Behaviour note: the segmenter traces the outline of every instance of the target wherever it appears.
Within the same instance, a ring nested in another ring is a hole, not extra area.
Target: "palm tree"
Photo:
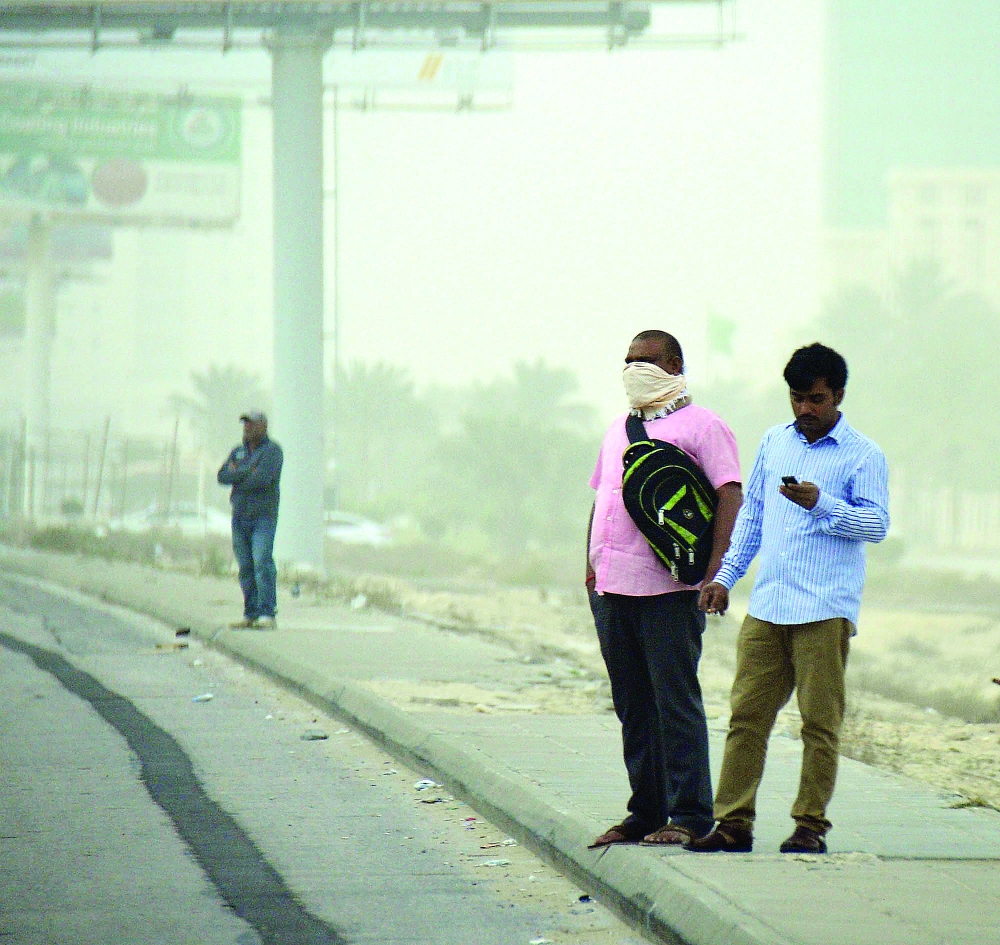
[[[371,365],[356,361],[345,367],[338,367],[332,391],[328,391],[326,437],[337,503],[358,510],[377,511],[388,495],[412,488],[412,464],[420,465],[418,456],[428,448],[435,429],[433,414],[426,402],[416,394],[414,383],[405,368],[380,362]]]
[[[187,422],[191,429],[197,446],[207,460],[222,460],[233,445],[239,440],[240,430],[238,419],[241,413],[249,409],[266,409],[269,400],[257,375],[232,366],[220,367],[212,365],[204,372],[193,372],[191,376],[195,394],[191,396],[175,394],[169,400],[170,411]]]

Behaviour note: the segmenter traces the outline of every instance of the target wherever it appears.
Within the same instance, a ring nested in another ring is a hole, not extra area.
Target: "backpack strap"
[[[630,443],[640,442],[648,439],[643,420],[638,416],[630,413],[626,419],[626,431]]]

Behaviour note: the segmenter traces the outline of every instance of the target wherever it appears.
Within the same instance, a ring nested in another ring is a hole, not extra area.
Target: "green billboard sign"
[[[232,222],[238,216],[239,202],[242,101],[237,98],[153,95],[148,93],[22,83],[0,84],[0,203],[70,215],[119,221],[174,222],[205,224]]]

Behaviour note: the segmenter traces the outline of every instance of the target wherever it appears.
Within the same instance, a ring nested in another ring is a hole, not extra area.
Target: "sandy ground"
[[[992,616],[872,609],[863,609],[851,651],[849,705],[841,752],[850,757],[921,780],[955,795],[955,805],[1000,807],[1000,722],[964,720],[1000,718],[1000,688],[990,678],[1000,674],[1000,622]],[[476,634],[508,644],[526,661],[540,665],[537,680],[512,694],[499,694],[464,685],[429,693],[385,693],[395,698],[408,697],[416,709],[422,703],[488,712],[552,712],[611,711],[609,689],[584,592],[500,588],[471,592],[427,592],[395,578],[366,576],[339,587],[338,593],[367,606],[380,606],[455,631]],[[727,717],[736,636],[746,602],[736,598],[728,615],[709,618],[700,673],[708,717],[723,725]],[[780,714],[776,729],[796,735],[800,723],[793,703]]]

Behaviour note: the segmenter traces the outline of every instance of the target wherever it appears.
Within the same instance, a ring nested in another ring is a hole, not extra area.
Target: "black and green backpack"
[[[626,429],[630,443],[623,453],[623,473],[622,496],[627,511],[657,556],[681,584],[696,585],[704,579],[711,554],[717,494],[702,470],[688,454],[673,444],[647,437],[643,422],[638,416],[628,415]]]

